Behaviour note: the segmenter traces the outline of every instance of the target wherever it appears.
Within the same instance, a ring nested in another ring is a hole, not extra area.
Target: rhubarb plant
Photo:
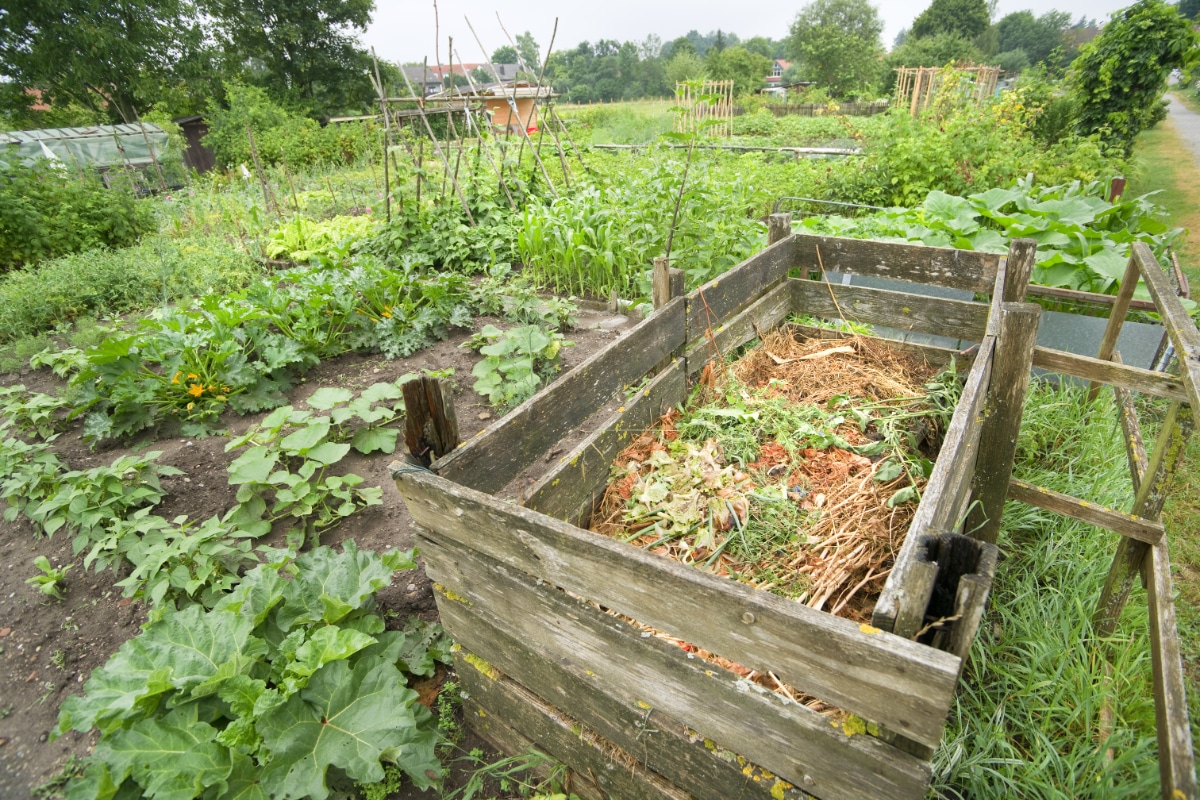
[[[330,794],[327,776],[332,767],[361,784],[382,781],[385,763],[399,767],[422,790],[440,778],[435,720],[408,685],[409,676],[432,676],[436,661],[448,661],[448,643],[438,625],[412,620],[404,630],[387,630],[385,620],[375,613],[375,595],[397,571],[414,569],[413,551],[359,552],[350,540],[341,553],[323,546],[293,559],[283,552],[247,573],[237,587],[209,611],[193,603],[178,611],[165,607],[85,683],[84,694],[66,700],[52,736],[98,729],[100,737],[83,774],[68,787],[67,798],[133,797],[226,800],[269,797],[326,799]]]

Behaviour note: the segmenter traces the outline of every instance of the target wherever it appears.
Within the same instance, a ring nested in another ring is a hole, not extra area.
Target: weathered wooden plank
[[[1175,400],[1187,400],[1187,395],[1182,380],[1167,373],[1163,373],[1049,348],[1038,346],[1034,350],[1033,363],[1035,367],[1100,383]]]
[[[772,245],[786,238],[792,234],[792,221],[793,215],[789,212],[784,212],[780,213],[775,213],[768,216],[768,245]]]
[[[728,356],[733,350],[776,326],[792,313],[792,293],[787,281],[780,284],[768,292],[748,308],[728,321],[712,329],[712,338],[708,337],[707,333],[694,343],[689,340],[689,349],[685,357],[688,375],[693,375],[701,370],[710,361]]]
[[[1126,389],[1113,385],[1118,407],[1119,421],[1126,446],[1126,453],[1129,464],[1132,482],[1135,494],[1140,488],[1146,470],[1147,458],[1143,436],[1132,393]],[[1119,352],[1114,350],[1113,359],[1115,363],[1122,364]]]
[[[992,357],[995,340],[990,335],[982,342],[945,437],[933,470],[907,535],[873,613],[873,624],[907,638],[916,633],[922,623],[936,575],[936,567],[922,557],[922,537],[943,531],[954,530],[965,511],[972,469],[964,469],[978,450],[982,411],[992,370]]]
[[[548,778],[553,767],[560,765],[567,767],[563,789],[584,800],[610,800],[609,796],[592,781],[569,768],[565,763],[552,757],[535,743],[506,724],[497,713],[486,708],[469,695],[463,698],[463,714],[467,725],[482,739],[502,754],[517,757],[536,752],[545,755],[549,763],[533,769],[532,773],[542,779]]]
[[[1037,243],[1034,239],[1020,238],[1012,241],[1007,254],[1005,274],[1001,294],[1001,302],[1025,302],[1030,277],[1035,264]]]
[[[1171,572],[1166,539],[1151,547],[1148,562],[1147,598],[1150,623],[1150,635],[1161,787],[1163,800],[1194,799],[1200,796],[1190,726],[1178,631],[1171,584]]]
[[[593,508],[603,492],[609,478],[612,464],[617,455],[633,438],[654,425],[667,410],[686,399],[687,389],[684,362],[679,359],[634,395],[596,431],[560,460],[558,465],[531,488],[526,507],[582,527],[588,526]]]
[[[489,677],[495,667],[543,700],[624,751],[634,754],[642,765],[688,791],[699,800],[724,800],[731,797],[767,799],[773,789],[789,797],[799,797],[801,792],[774,788],[774,781],[763,781],[762,768],[753,768],[748,776],[732,758],[718,756],[716,742],[663,712],[624,680],[614,686],[604,682],[578,651],[561,658],[543,646],[542,639],[517,638],[509,625],[478,605],[468,607],[462,602],[448,599],[444,586],[438,604],[445,609],[456,640],[475,655],[476,667]],[[846,769],[859,770],[862,756],[841,753],[844,738],[822,720],[814,720],[817,744],[803,746],[821,751],[817,771],[823,784],[837,775],[826,759],[833,758]],[[675,662],[687,658],[670,647],[652,646],[652,660],[667,655],[667,671],[651,673],[650,663],[640,668],[659,684],[667,684],[676,671]],[[638,634],[592,611],[585,612],[588,620],[600,620],[604,634],[639,640],[631,648],[642,649]],[[777,716],[790,717],[792,712],[787,707],[746,723],[751,729],[770,724]],[[746,705],[739,693],[732,696],[740,709]],[[757,713],[761,702],[747,713]],[[705,687],[713,681],[705,675]],[[739,739],[739,746],[751,744]],[[600,658],[607,662],[607,651]]]
[[[981,303],[920,296],[907,293],[849,285],[834,285],[826,282],[796,279],[788,281],[795,293],[794,308],[796,313],[814,315],[833,320],[842,319],[852,322],[883,325],[901,330],[954,337],[971,341],[979,341],[983,338],[989,307]]]
[[[1151,544],[1161,541],[1166,532],[1161,522],[1147,519],[1092,503],[1014,478],[1008,488],[1008,498],[1044,509]]]
[[[645,552],[638,548],[580,530],[553,518],[505,503],[429,473],[399,471],[394,478],[416,523],[505,563],[760,672],[772,671],[792,687],[934,746],[939,740],[956,682],[959,659],[906,640],[862,631],[857,624]]]
[[[1158,519],[1194,428],[1194,412],[1191,406],[1176,402],[1171,405],[1165,418],[1153,453],[1149,460],[1145,477],[1138,491],[1130,513],[1151,520]],[[1098,605],[1094,620],[1097,636],[1106,637],[1114,631],[1129,594],[1141,574],[1150,545],[1127,537],[1122,537],[1118,544]]]
[[[434,460],[452,451],[459,443],[459,429],[452,394],[451,381],[423,376],[406,382],[402,387],[405,409],[405,442],[409,453],[426,467]]]
[[[1139,268],[1136,257],[1131,253],[1102,338],[1097,357],[1101,361],[1109,361],[1114,350],[1138,281]],[[1090,384],[1088,397],[1089,401],[1094,400],[1101,387],[1098,382],[1094,381]]]
[[[1193,410],[1200,410],[1200,333],[1172,289],[1169,281],[1147,245],[1141,242],[1135,242],[1132,247],[1134,259],[1160,314],[1167,333],[1177,352],[1180,365],[1180,371],[1187,395],[1187,399]]]
[[[1035,303],[1003,303],[1000,308],[1000,333],[995,347],[994,364],[988,390],[987,410],[981,428],[976,466],[972,479],[972,493],[975,500],[966,523],[974,538],[993,544],[998,540],[1005,499],[1014,460],[1041,310]]]
[[[568,704],[582,717],[586,707],[571,694],[580,679],[644,718],[646,710],[658,711],[819,797],[835,800],[863,797],[921,797],[928,779],[927,765],[867,735],[846,736],[822,716],[777,695],[753,686],[733,673],[689,656],[680,648],[647,634],[577,598],[451,543],[424,539],[423,547],[438,582],[458,599],[439,603],[446,629],[468,649],[495,663],[519,681],[537,681],[548,702]],[[505,637],[528,643],[546,659],[572,671],[577,681],[562,686],[542,667],[530,673],[502,644]],[[590,713],[580,723],[605,724]],[[622,736],[638,738],[638,732],[627,728]]]
[[[946,649],[963,660],[964,666],[987,607],[987,602],[993,582],[999,551],[996,546],[981,543],[983,550],[973,573],[962,576],[958,586],[955,604],[955,614],[960,617],[951,629],[950,640]]]
[[[687,339],[689,343],[702,339],[709,328],[714,329],[729,319],[739,310],[756,301],[777,282],[784,278],[795,263],[795,237],[786,237],[687,295]]]
[[[1029,285],[1028,294],[1037,297],[1045,297],[1105,307],[1113,306],[1117,298],[1113,295],[1108,295],[1037,285]],[[1155,311],[1155,306],[1152,301],[1133,299],[1129,305],[1129,309]]]
[[[574,771],[594,782],[601,791],[601,797],[633,798],[661,798],[665,800],[688,800],[688,794],[640,766],[635,758],[598,739],[575,721],[503,675],[485,673],[486,667],[460,653],[456,655],[455,663],[470,700],[479,707],[466,709],[471,724],[485,736],[490,733],[498,739],[513,741],[499,725],[505,726],[536,745],[538,749],[566,764]],[[497,741],[500,746],[505,747],[505,741]],[[519,746],[521,739],[512,742]]]
[[[534,397],[519,406],[469,442],[431,465],[435,472],[459,483],[489,493],[503,488],[553,444],[582,422],[624,386],[637,383],[683,342],[684,298],[678,298],[652,315],[625,335],[556,380]]]
[[[795,266],[808,269],[885,278],[985,293],[991,293],[1000,256],[995,254],[901,243],[893,243],[796,234]]]

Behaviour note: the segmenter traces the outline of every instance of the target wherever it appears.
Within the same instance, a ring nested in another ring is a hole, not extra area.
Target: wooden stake
[[[436,154],[442,162],[447,174],[450,170],[448,160],[443,152],[437,139],[433,132],[423,108],[423,104],[418,102],[417,110],[432,143]],[[475,227],[476,223],[470,211],[468,204],[460,186],[456,179],[453,184],[462,205],[465,214],[471,226]],[[413,89],[406,74],[401,66],[401,74],[408,90],[412,95]]]
[[[405,442],[410,453],[426,467],[436,459],[445,455],[457,447],[459,442],[459,429],[452,394],[451,381],[424,376],[404,383],[401,387],[405,403],[406,414],[405,427]]]
[[[251,125],[248,124],[246,128],[248,136],[248,140],[252,159],[264,196],[264,201],[269,212],[273,209],[274,213],[277,217],[281,215],[278,204],[274,197],[273,193],[270,189],[258,154],[254,137]]]

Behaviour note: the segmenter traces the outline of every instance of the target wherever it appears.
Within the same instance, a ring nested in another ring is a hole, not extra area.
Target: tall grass
[[[1003,556],[997,571],[990,612],[971,654],[942,745],[935,757],[934,796],[957,798],[1146,798],[1159,793],[1145,594],[1139,589],[1133,596],[1114,635],[1098,642],[1090,622],[1116,545],[1116,535],[1017,503],[1007,504],[1001,541]],[[1027,401],[1013,475],[1053,489],[1115,507],[1129,507],[1131,487],[1115,411],[1107,393],[1090,404],[1082,387],[1036,384]]]

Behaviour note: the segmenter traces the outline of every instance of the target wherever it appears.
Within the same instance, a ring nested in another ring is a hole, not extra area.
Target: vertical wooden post
[[[1177,469],[1183,458],[1188,440],[1194,427],[1193,408],[1176,400],[1169,409],[1132,508],[1129,513],[1151,520],[1158,520]],[[1150,545],[1123,536],[1119,543],[1093,620],[1097,638],[1104,638],[1114,631],[1129,594],[1143,567]]]
[[[683,270],[669,267],[669,260],[665,257],[658,257],[653,260],[652,287],[652,298],[654,310],[662,307],[675,297],[683,295],[685,290],[685,274]]]
[[[1135,287],[1139,279],[1139,267],[1132,251],[1102,339],[1097,358],[1103,360],[1110,360],[1126,317]],[[1102,385],[1094,381],[1089,384],[1088,402],[1094,400]]]
[[[1171,574],[1166,538],[1149,548],[1147,592],[1161,790],[1163,799],[1196,798],[1199,794],[1196,776],[1191,732],[1188,722],[1186,690],[1183,672],[1177,623],[1171,587]]]
[[[423,376],[407,382],[401,386],[406,408],[405,431],[405,442],[410,453],[424,466],[429,466],[434,460],[447,454],[457,446],[459,441],[459,431],[450,381]]]
[[[1033,303],[1005,303],[1000,306],[999,331],[981,433],[975,471],[972,480],[973,495],[976,502],[968,516],[966,530],[973,537],[994,545],[998,539],[1001,519],[1014,459],[1019,428],[1028,384],[1041,309]]]
[[[768,246],[772,245],[790,236],[792,232],[792,221],[793,215],[789,212],[784,213],[775,213],[768,216]]]
[[[276,216],[280,216],[280,210],[272,192],[270,191],[258,153],[254,136],[252,131],[252,127],[248,124],[246,128],[251,156],[255,167],[256,173],[261,185],[264,197],[264,202],[267,207],[268,212],[273,211]]]
[[[1002,294],[1002,302],[1024,302],[1032,270],[1035,264],[1037,243],[1032,239],[1023,238],[1011,241],[1007,257],[1007,263]]]

